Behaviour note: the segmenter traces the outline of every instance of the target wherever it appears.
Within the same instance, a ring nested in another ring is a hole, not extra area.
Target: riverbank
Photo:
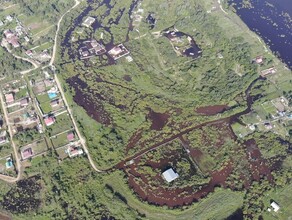
[[[244,38],[246,42],[248,42],[251,46],[251,50],[253,57],[257,56],[262,55],[273,60],[274,65],[280,73],[291,73],[291,71],[285,67],[286,65],[279,58],[275,56],[273,52],[260,36],[251,30],[249,28],[237,14],[233,11],[228,10],[224,9],[226,13],[219,9],[220,6],[223,7],[217,0],[208,0],[201,2],[204,4],[206,9],[211,11],[210,15],[215,17],[219,24],[226,32],[230,38],[234,37],[238,37],[240,36]],[[215,6],[216,10],[210,10]]]

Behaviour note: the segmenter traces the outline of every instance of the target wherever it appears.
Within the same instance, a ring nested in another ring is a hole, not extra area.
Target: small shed
[[[171,182],[179,177],[179,176],[176,172],[175,174],[174,170],[171,168],[167,170],[162,173],[163,178],[168,182],[170,183]]]

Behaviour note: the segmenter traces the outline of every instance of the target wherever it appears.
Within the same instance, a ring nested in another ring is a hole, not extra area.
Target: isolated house
[[[33,54],[34,53],[30,50],[28,50],[25,52],[27,56],[31,57]]]
[[[13,19],[14,18],[10,15],[7,15],[6,18],[7,21],[11,22]]]
[[[87,17],[83,23],[81,24],[86,27],[90,27],[95,20],[93,17]]]
[[[264,63],[263,62],[263,56],[258,56],[254,59],[255,63],[260,64]]]
[[[271,204],[271,205],[275,212],[277,212],[280,208],[280,207],[277,203],[273,201]]]
[[[130,53],[127,49],[123,44],[120,44],[114,47],[110,50],[109,49],[108,53],[114,60],[116,60],[124,56],[129,54]]]
[[[174,170],[171,168],[167,170],[162,173],[163,178],[168,182],[170,183],[171,182],[179,177],[179,176],[176,172],[175,174]]]

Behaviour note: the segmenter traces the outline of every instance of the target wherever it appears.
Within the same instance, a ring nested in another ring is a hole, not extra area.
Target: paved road
[[[15,163],[16,167],[18,173],[16,178],[12,177],[9,177],[4,175],[0,175],[0,179],[1,179],[8,182],[12,183],[17,181],[20,180],[22,171],[21,166],[20,160],[16,146],[13,140],[13,134],[11,125],[8,124],[9,120],[8,119],[8,113],[6,107],[4,103],[3,95],[1,91],[0,93],[0,100],[2,107],[4,115],[4,117],[8,127],[8,131],[10,135],[10,142],[13,148],[14,154],[14,160],[13,162]]]

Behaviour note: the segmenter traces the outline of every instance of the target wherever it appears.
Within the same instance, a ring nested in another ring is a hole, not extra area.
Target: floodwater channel
[[[133,177],[129,176],[129,184],[139,195],[143,199],[161,205],[177,206],[185,204],[189,204],[205,196],[209,193],[213,191],[216,186],[225,184],[226,179],[232,170],[231,162],[223,170],[211,172],[211,180],[207,186],[195,193],[190,195],[184,199],[178,200],[174,203],[167,199],[159,202],[155,196],[152,199],[149,194],[145,194],[137,184],[133,181]],[[131,160],[135,160],[146,153],[188,133],[195,129],[199,129],[205,126],[223,123],[231,124],[239,120],[239,117],[248,113],[251,112],[252,105],[256,98],[250,95],[250,91],[255,83],[260,80],[264,80],[264,78],[259,77],[252,82],[245,91],[247,108],[246,109],[232,116],[204,123],[185,130],[149,147],[130,157],[116,165],[115,168],[123,170],[126,168],[126,164]],[[78,79],[71,78],[69,84],[76,89],[76,94],[74,98],[75,102],[85,108],[88,114],[94,118],[98,118],[98,121],[105,124],[110,124],[110,116],[106,113],[101,105],[95,106],[89,101],[90,97],[86,97],[79,87]],[[70,56],[75,59],[76,58],[72,50],[71,37],[75,28],[80,25],[85,18],[93,8],[90,4],[92,1],[88,0],[89,5],[84,10],[74,21],[74,25],[68,30],[62,43],[62,47],[68,48]],[[151,128],[154,130],[161,130],[168,121],[169,115],[162,113],[157,113],[150,109],[148,117],[153,122]],[[209,116],[224,112],[229,110],[228,106],[224,105],[213,106],[201,107],[195,110],[197,113]],[[110,42],[104,45],[107,49],[114,46],[113,44],[114,40],[109,27],[102,26],[97,18],[95,22],[92,26],[94,30],[101,28],[110,34],[111,38]],[[200,49],[192,38],[190,42],[191,46],[188,51],[184,50],[185,56],[198,57],[200,53]],[[187,35],[181,32],[170,32],[165,36],[169,38]],[[109,14],[112,7],[110,4],[110,0],[105,0],[100,3],[100,5],[107,5],[108,9],[105,15]],[[140,139],[142,132],[137,132],[129,145],[134,145],[136,140]],[[118,23],[125,10],[122,10],[116,20],[111,20],[110,23]],[[254,150],[249,154],[253,157],[259,157],[261,156],[257,150]],[[129,17],[138,2],[134,0],[129,11]],[[131,81],[130,76],[125,76],[125,81]],[[254,178],[257,179],[261,173],[255,174]],[[132,27],[132,23],[130,22],[128,34]],[[125,41],[129,41],[129,37],[127,33]],[[266,171],[266,167],[259,168]],[[100,95],[99,100],[104,98]]]

